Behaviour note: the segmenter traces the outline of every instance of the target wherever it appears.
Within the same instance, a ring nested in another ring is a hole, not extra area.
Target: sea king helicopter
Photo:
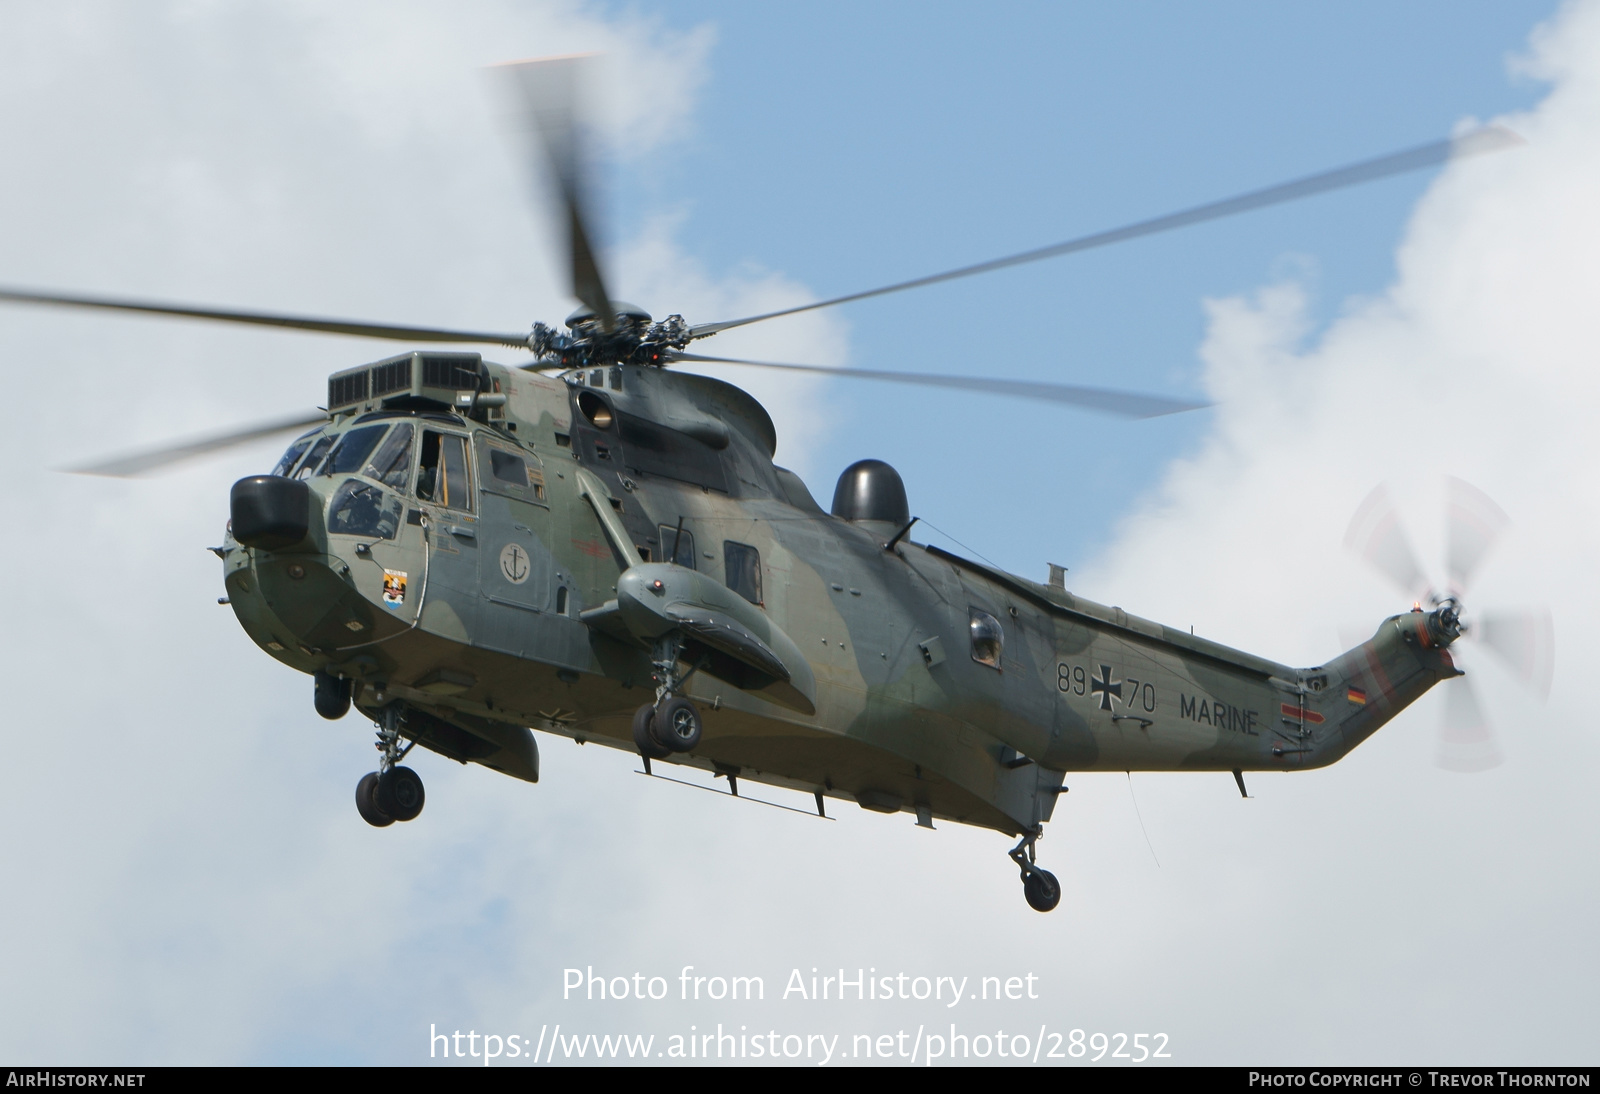
[[[357,783],[356,808],[375,827],[419,816],[424,784],[404,761],[415,746],[535,783],[540,772],[535,730],[634,751],[650,764],[686,764],[726,778],[776,785],[864,809],[983,826],[1010,836],[1028,905],[1049,912],[1062,896],[1056,877],[1037,863],[1036,845],[1072,771],[1192,770],[1243,773],[1318,768],[1337,761],[1436,683],[1460,674],[1449,651],[1464,630],[1456,595],[1387,619],[1372,637],[1325,665],[1296,669],[1078,597],[1055,566],[1043,584],[917,541],[903,480],[889,464],[865,458],[844,471],[825,510],[797,475],[775,464],[775,425],[758,401],[731,384],[668,366],[723,361],[1040,399],[1136,418],[1196,409],[1195,401],[1068,385],[732,360],[689,352],[694,343],[731,328],[1098,247],[1510,146],[1517,138],[1494,127],[1033,251],[761,315],[699,325],[651,315],[610,295],[591,236],[578,103],[580,59],[560,58],[500,66],[534,153],[550,173],[567,238],[572,294],[581,304],[560,330],[538,322],[528,334],[424,328],[17,289],[0,291],[0,300],[292,328],[425,346],[332,374],[323,411],[77,469],[124,476],[270,434],[304,428],[270,472],[235,482],[220,557],[226,597],[248,637],[273,658],[312,678],[315,711],[338,720],[353,706],[376,726],[380,765]],[[490,345],[532,353],[532,361],[505,365],[437,345]],[[1379,553],[1395,551],[1387,525],[1368,537]]]

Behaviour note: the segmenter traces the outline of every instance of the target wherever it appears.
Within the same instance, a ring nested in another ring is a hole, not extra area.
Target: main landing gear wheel
[[[673,752],[685,753],[694,749],[700,741],[703,726],[700,713],[692,701],[681,696],[667,699],[657,709],[650,725],[650,735],[657,744]]]
[[[1053,874],[1043,869],[1035,868],[1034,872],[1023,875],[1023,884],[1025,898],[1030,907],[1039,912],[1049,912],[1058,906],[1061,896],[1061,886]]]
[[[406,767],[396,766],[378,776],[374,798],[376,804],[381,811],[399,821],[410,821],[419,815],[423,808],[425,797],[422,781],[414,771]]]
[[[662,746],[655,740],[650,728],[655,714],[655,707],[649,703],[638,708],[633,717],[632,726],[633,740],[640,755],[647,759],[666,759],[670,754],[670,750]]]
[[[375,797],[379,776],[377,772],[371,772],[362,777],[358,783],[355,794],[356,805],[359,813],[366,822],[375,827],[385,827],[394,823],[395,818],[382,811],[378,806]]]

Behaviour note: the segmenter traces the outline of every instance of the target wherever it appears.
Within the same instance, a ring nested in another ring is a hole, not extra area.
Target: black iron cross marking
[[[1108,711],[1113,709],[1112,696],[1122,700],[1122,681],[1112,680],[1112,668],[1103,664],[1100,668],[1100,676],[1091,679],[1091,695],[1099,693],[1099,709]]]

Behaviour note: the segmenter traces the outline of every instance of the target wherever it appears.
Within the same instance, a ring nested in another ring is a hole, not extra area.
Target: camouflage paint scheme
[[[392,538],[330,534],[319,511],[352,475],[310,475],[314,508],[306,541],[278,551],[240,547],[230,536],[222,548],[227,596],[249,637],[278,660],[302,672],[325,671],[351,679],[356,707],[371,717],[387,704],[405,703],[407,735],[440,754],[536,782],[539,756],[531,728],[633,751],[631,716],[654,697],[648,630],[674,604],[711,614],[785,664],[791,680],[752,690],[702,670],[686,682],[706,725],[700,746],[669,761],[849,801],[880,812],[908,811],[1022,836],[1049,819],[1067,772],[1097,770],[1253,771],[1316,768],[1335,762],[1438,681],[1457,674],[1434,616],[1418,611],[1386,619],[1372,639],[1323,666],[1296,670],[902,538],[885,550],[898,527],[838,519],[820,508],[797,477],[771,463],[776,440],[769,415],[743,391],[712,379],[635,365],[553,377],[482,362],[478,384],[453,404],[402,399],[397,420],[469,438],[475,488],[452,508],[402,495],[408,517]],[[723,564],[728,541],[760,552],[760,606],[729,590]],[[1005,635],[998,668],[976,660],[970,634],[974,610],[998,619]],[[509,489],[491,474],[492,450],[521,457],[543,489]],[[333,410],[322,432],[336,435],[383,406],[372,400]],[[403,601],[384,606],[385,571],[406,574]],[[679,522],[694,546],[666,563]]]

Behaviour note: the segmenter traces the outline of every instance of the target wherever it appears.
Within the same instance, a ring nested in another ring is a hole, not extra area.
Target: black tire
[[[336,677],[324,671],[319,671],[314,674],[314,706],[320,716],[329,720],[336,720],[346,716],[351,705],[351,684],[349,680]]]
[[[379,777],[375,794],[375,802],[381,811],[399,821],[410,821],[420,814],[424,806],[425,796],[422,780],[413,770],[405,767],[394,767]]]
[[[700,712],[688,698],[674,697],[661,704],[650,724],[650,735],[658,745],[673,752],[686,753],[692,751],[700,742],[703,726]]]
[[[1056,908],[1060,901],[1062,889],[1054,874],[1041,869],[1036,869],[1025,877],[1023,882],[1025,898],[1030,907],[1039,912],[1049,912]]]
[[[358,782],[355,797],[358,812],[367,823],[375,827],[385,827],[394,823],[394,818],[381,810],[377,805],[375,796],[379,777],[378,772],[370,772]]]
[[[652,704],[646,704],[637,709],[633,718],[632,726],[633,740],[637,750],[644,758],[657,760],[667,758],[671,752],[656,742],[651,732],[651,723],[655,712]]]

